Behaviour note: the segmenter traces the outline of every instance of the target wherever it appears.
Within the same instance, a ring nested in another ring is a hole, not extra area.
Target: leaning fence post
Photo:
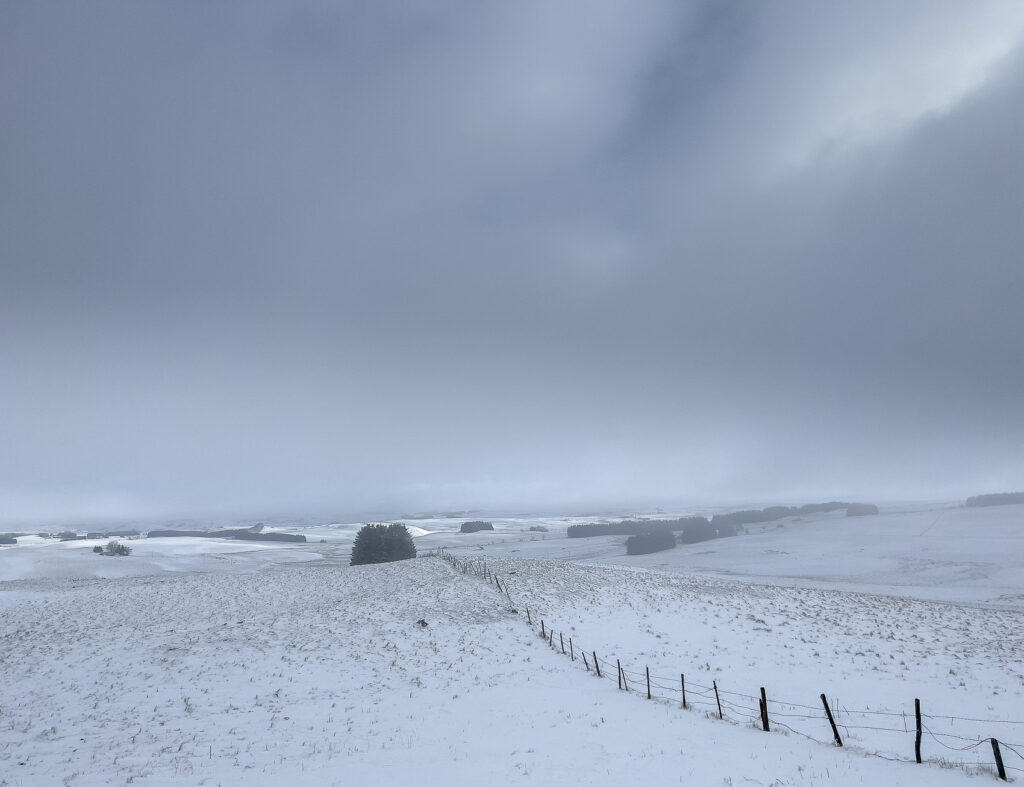
[[[569,638],[570,650],[570,656],[572,661],[574,661],[574,653],[572,637]]]
[[[564,639],[562,634],[560,631],[560,641],[561,651],[563,655],[565,654]]]
[[[529,612],[529,608],[527,606],[526,609],[528,620],[528,624],[532,626],[532,620]]]
[[[760,701],[762,724],[764,732],[769,732],[770,730],[767,708],[766,694],[763,686],[760,690],[761,697]]]
[[[720,721],[723,717],[719,695],[717,687],[717,682],[713,679],[713,685],[715,693],[717,706],[718,706],[718,712]]]
[[[617,660],[618,685],[619,690],[623,689],[622,688],[622,677],[623,679],[622,672],[621,663],[618,658]]]
[[[922,761],[921,752],[922,726],[922,721],[920,705],[920,699],[915,698],[916,731],[915,746],[915,751],[916,761],[919,765]]]
[[[843,744],[831,711],[824,693],[822,693],[821,697],[828,720],[832,728],[836,745],[842,748]]]
[[[598,677],[601,677],[600,665],[598,659],[596,655],[596,651],[592,651],[593,658],[596,671]]]
[[[647,690],[647,699],[650,700],[651,698],[651,690],[650,679],[649,666],[646,666],[645,669],[646,674]]]
[[[681,678],[682,702],[682,706],[685,710],[687,707],[685,693],[685,677],[682,672],[680,676]]]
[[[541,622],[542,630],[542,638],[546,639],[547,637],[544,621],[542,618]]]
[[[1007,781],[1007,777],[1005,772],[998,741],[994,738],[990,738],[998,773],[1000,779]]]
[[[588,672],[590,671],[590,667],[586,657],[585,650],[582,654],[585,665],[586,668]]]

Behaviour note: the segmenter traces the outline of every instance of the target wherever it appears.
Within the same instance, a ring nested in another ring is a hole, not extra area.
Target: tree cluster
[[[1017,492],[1013,493],[1005,493],[985,494],[967,498],[966,503],[966,507],[977,507],[1018,504],[1024,503],[1024,492]]]
[[[609,535],[634,535],[650,532],[676,532],[685,530],[690,525],[702,523],[707,523],[707,519],[699,516],[668,520],[625,520],[615,523],[576,525],[568,526],[567,531],[568,538],[582,538]]]
[[[732,525],[737,527],[748,524],[776,521],[782,518],[792,516],[804,516],[817,513],[825,513],[845,509],[854,504],[836,501],[826,503],[808,504],[800,506],[772,506],[757,510],[743,510],[725,514],[715,514],[711,521],[718,528],[724,525]]]
[[[876,515],[880,512],[878,508],[875,504],[856,503],[852,503],[847,506],[846,513],[847,517],[860,516]]]
[[[492,522],[478,521],[469,521],[462,524],[460,530],[461,533],[471,533],[486,530],[494,531],[494,528]]]
[[[695,543],[716,538],[718,534],[718,532],[714,524],[701,516],[698,521],[691,521],[685,526],[679,536],[679,542],[684,544]],[[735,530],[729,534],[735,536]]]
[[[93,547],[93,552],[107,556],[127,556],[131,554],[131,548],[115,540],[110,540],[105,547],[97,546]]]
[[[406,527],[400,523],[390,524],[366,524],[358,532],[353,544],[350,565],[359,565],[389,562],[416,557],[416,548]]]
[[[647,554],[676,547],[676,539],[672,532],[664,530],[646,532],[631,536],[626,539],[627,555]]]

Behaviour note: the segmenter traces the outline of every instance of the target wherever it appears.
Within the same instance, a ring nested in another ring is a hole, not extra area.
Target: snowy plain
[[[509,595],[472,571],[463,573],[435,555],[383,566],[348,567],[348,551],[356,523],[279,529],[307,534],[307,544],[246,543],[204,539],[140,539],[126,559],[94,555],[91,542],[26,538],[0,550],[0,785],[201,784],[449,784],[473,778],[492,783],[766,785],[859,784],[978,784],[995,780],[989,736],[1014,746],[1024,740],[1024,505],[984,509],[922,505],[888,509],[875,518],[820,516],[750,527],[745,535],[627,558],[620,537],[565,539],[566,526],[597,518],[494,518],[495,531],[462,536],[455,521],[412,522],[421,556],[439,551],[500,576]],[[925,712],[924,765],[914,764],[913,699]],[[773,731],[761,732],[755,697],[765,686]],[[826,693],[845,745],[836,747],[819,701]],[[600,680],[578,659],[581,648],[611,667]],[[1011,781],[1024,775],[1024,758],[1003,747]],[[711,681],[720,689],[725,719],[718,720]],[[616,659],[626,671],[628,691],[618,689]],[[654,676],[654,699],[646,700],[645,668]],[[681,708],[680,674],[688,683],[688,709]],[[571,636],[575,660],[560,652]]]

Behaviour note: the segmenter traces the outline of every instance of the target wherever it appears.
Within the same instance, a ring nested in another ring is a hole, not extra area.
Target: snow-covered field
[[[90,543],[33,539],[0,550],[0,785],[185,784],[450,784],[470,779],[494,783],[768,785],[855,784],[978,784],[994,779],[990,735],[1014,746],[1024,741],[1024,505],[990,509],[917,508],[859,520],[828,517],[754,527],[745,535],[627,559],[620,537],[565,540],[564,527],[578,520],[495,519],[496,532],[460,536],[445,522],[417,522],[420,552],[442,547],[459,559],[486,562],[507,584],[512,603],[482,578],[430,557],[390,565],[349,568],[346,554],[355,525],[294,528],[311,540],[299,545],[180,539],[139,539],[126,559],[93,555]],[[603,660],[603,680],[561,652],[558,635]],[[925,718],[924,765],[914,765],[913,700],[920,697]],[[835,708],[845,746],[837,749],[819,701],[824,692]],[[765,686],[773,732],[760,732],[755,696]],[[1024,758],[1003,746],[1010,779],[1024,777]],[[617,690],[615,659],[621,659],[631,692]],[[664,701],[646,700],[645,667]],[[556,630],[552,648],[539,637],[539,620]],[[680,708],[679,673],[685,673],[689,710]],[[711,681],[720,689],[725,720],[718,721]],[[542,522],[549,533],[526,530]]]

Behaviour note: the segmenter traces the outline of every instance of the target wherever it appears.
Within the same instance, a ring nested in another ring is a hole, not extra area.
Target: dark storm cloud
[[[350,511],[366,508],[574,505],[777,497],[943,495],[1021,485],[1024,387],[1021,249],[1024,123],[1024,15],[1015,4],[863,6],[620,3],[487,5],[437,2],[400,10],[353,3],[7,5],[0,13],[0,343],[3,518]]]

